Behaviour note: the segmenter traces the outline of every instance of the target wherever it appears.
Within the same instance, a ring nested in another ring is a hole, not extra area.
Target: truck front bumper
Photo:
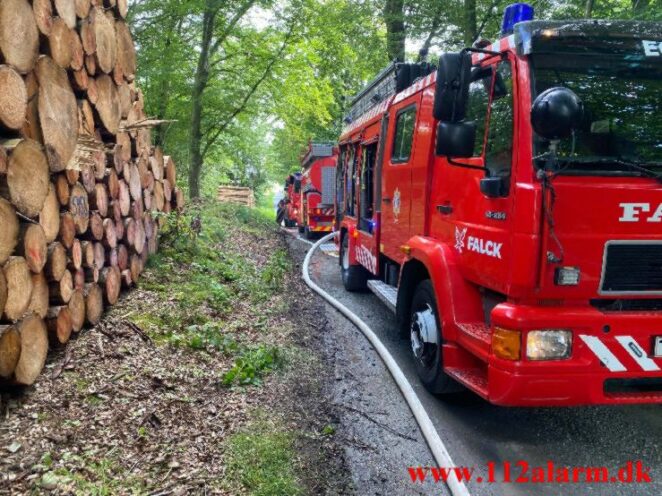
[[[662,356],[655,356],[655,340],[662,335],[662,313],[658,311],[644,312],[605,312],[591,306],[573,307],[541,307],[501,304],[492,311],[492,326],[521,331],[521,360],[505,360],[490,353],[488,367],[488,399],[495,404],[514,406],[564,406],[598,404],[662,403]],[[570,356],[566,359],[533,361],[526,358],[526,343],[528,330],[553,330],[560,329],[572,331],[572,344]]]

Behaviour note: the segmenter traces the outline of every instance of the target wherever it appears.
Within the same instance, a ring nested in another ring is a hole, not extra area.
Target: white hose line
[[[344,305],[311,280],[309,273],[309,265],[313,255],[320,245],[331,239],[337,233],[330,233],[317,241],[307,253],[303,263],[302,272],[303,279],[310,288],[321,296],[346,317],[361,331],[370,342],[381,358],[398,386],[410,408],[432,453],[435,460],[439,467],[451,468],[455,466],[447,450],[416,393],[393,357],[370,327]],[[471,496],[464,483],[457,479],[456,471],[452,471],[446,483],[453,496]]]

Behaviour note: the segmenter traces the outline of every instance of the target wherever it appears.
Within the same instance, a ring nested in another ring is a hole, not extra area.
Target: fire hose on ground
[[[372,329],[355,314],[344,305],[315,283],[309,275],[309,266],[313,255],[322,244],[332,239],[336,233],[332,233],[323,237],[314,244],[307,253],[303,263],[302,272],[303,279],[310,288],[317,293],[353,323],[365,336],[379,355],[393,378],[412,412],[426,442],[435,460],[439,467],[455,467],[447,450],[416,393],[396,361]],[[446,482],[452,496],[470,496],[469,491],[463,482],[457,479],[457,475],[454,470]]]

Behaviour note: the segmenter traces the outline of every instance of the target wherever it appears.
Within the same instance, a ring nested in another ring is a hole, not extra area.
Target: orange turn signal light
[[[358,230],[354,230],[352,234],[354,238],[358,238],[359,237],[359,233]]]
[[[507,360],[519,360],[521,356],[521,335],[520,331],[506,329],[498,327],[495,327],[492,339],[492,352],[496,357]]]

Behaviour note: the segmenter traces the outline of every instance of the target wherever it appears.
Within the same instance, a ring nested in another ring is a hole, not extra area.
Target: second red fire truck
[[[662,402],[662,47],[661,23],[580,21],[560,22],[530,20],[531,7],[518,3],[507,8],[502,39],[440,56],[438,68],[427,64],[394,64],[382,73],[354,101],[341,137],[336,186],[338,240],[343,283],[350,292],[368,287],[394,312],[400,332],[410,340],[413,358],[422,383],[433,393],[444,394],[466,387],[494,404],[516,406],[555,406]]]
[[[298,219],[299,232],[304,234],[307,239],[311,239],[322,234],[332,232],[335,215],[335,207],[334,203],[335,189],[335,178],[338,149],[333,144],[325,143],[314,143],[310,142],[308,147],[302,159],[301,188],[301,206]]]

